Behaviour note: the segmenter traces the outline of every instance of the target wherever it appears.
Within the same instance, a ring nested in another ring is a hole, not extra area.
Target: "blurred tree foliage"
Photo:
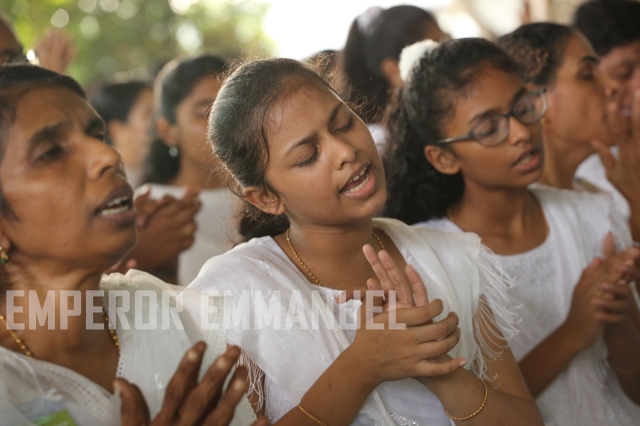
[[[158,66],[176,56],[204,51],[231,58],[249,54],[253,56],[269,54],[273,49],[273,42],[264,35],[262,23],[269,6],[257,0],[0,0],[0,11],[13,22],[19,38],[27,50],[33,48],[38,39],[48,28],[61,27],[73,36],[79,53],[68,72],[83,84],[88,84],[115,74],[144,79],[157,70]]]

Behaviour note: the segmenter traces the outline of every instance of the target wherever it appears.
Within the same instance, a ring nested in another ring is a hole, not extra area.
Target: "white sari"
[[[509,292],[509,297],[517,307],[519,333],[509,339],[509,344],[518,362],[565,321],[570,308],[573,291],[583,271],[596,256],[601,256],[601,245],[607,233],[612,231],[618,249],[625,249],[632,244],[630,233],[625,221],[614,207],[609,196],[557,189],[535,184],[531,189],[540,202],[549,226],[549,236],[543,244],[527,252],[509,256],[498,256],[506,272],[515,279],[515,285]],[[601,337],[592,347],[579,354],[568,367],[537,399],[537,403],[548,426],[591,426],[614,425],[628,426],[637,425],[640,418],[640,407],[627,398],[619,385],[614,372],[607,361],[608,351]],[[419,224],[449,232],[462,232],[455,224],[445,218],[432,220]]]
[[[337,306],[333,298],[340,291],[311,285],[271,237],[254,239],[207,262],[196,279],[189,287],[205,292],[218,291],[232,293],[235,305],[252,315],[234,319],[229,332],[229,340],[242,348],[250,364],[265,374],[265,394],[261,396],[268,416],[273,423],[299,404],[302,397],[319,377],[350,344],[355,332],[344,325],[354,323],[361,301],[353,301]],[[394,242],[407,262],[413,266],[425,282],[430,299],[440,298],[444,304],[444,311],[436,320],[442,319],[452,310],[458,314],[462,333],[459,344],[449,353],[453,357],[463,356],[469,361],[466,367],[485,379],[493,379],[486,376],[486,362],[501,355],[490,350],[479,336],[478,329],[486,325],[477,313],[487,314],[487,301],[499,324],[509,326],[513,323],[505,294],[510,282],[504,277],[495,257],[479,243],[477,236],[470,234],[457,235],[410,227],[398,221],[387,219],[374,219],[374,226],[383,230]],[[450,421],[443,413],[442,406],[433,393],[413,379],[382,383],[367,400],[352,425],[414,425],[418,426],[451,425]],[[332,326],[321,319],[313,326],[314,308],[316,318],[336,318],[342,310],[346,319],[341,326]],[[258,326],[252,321],[259,321],[271,312],[279,313],[281,320]],[[281,300],[271,311],[267,307],[273,296]],[[286,324],[284,318],[291,319],[292,314],[305,319]],[[251,379],[255,383],[260,378],[255,368]],[[259,300],[261,295],[266,304]]]
[[[198,341],[203,340],[208,344],[201,372],[201,376],[211,364],[226,348],[225,316],[230,306],[230,299],[222,297],[206,297],[206,304],[217,309],[203,318],[200,311],[204,295],[167,284],[146,273],[132,270],[127,275],[113,274],[103,277],[100,288],[105,291],[104,302],[111,314],[110,321],[114,320],[117,316],[109,296],[121,293],[114,299],[117,306],[122,306],[123,296],[131,295],[131,308],[125,313],[128,328],[118,316],[116,331],[120,344],[120,356],[116,376],[124,378],[138,386],[147,402],[152,418],[160,411],[166,387],[186,351]],[[0,347],[0,426],[21,426],[32,425],[33,420],[58,409],[66,410],[77,426],[117,426],[121,424],[120,413],[120,398],[81,375],[64,367],[32,358]],[[249,426],[256,418],[247,399],[243,399],[236,409],[233,426]],[[168,309],[154,309],[149,300],[156,295],[160,307],[163,291],[169,305],[175,308],[179,321],[175,321]],[[136,329],[136,315],[139,323],[148,323],[153,317],[157,322],[158,328],[146,330]],[[137,291],[146,292],[141,304],[138,310],[134,301]],[[206,330],[212,324],[219,324],[218,330]]]

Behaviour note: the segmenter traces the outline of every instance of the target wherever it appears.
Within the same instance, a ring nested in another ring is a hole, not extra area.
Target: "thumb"
[[[139,388],[135,385],[122,378],[117,378],[113,384],[115,391],[120,394],[121,402],[121,422],[122,426],[146,426],[150,424],[150,416],[148,407],[144,398]]]
[[[591,144],[594,150],[595,150],[604,166],[608,178],[611,176],[615,167],[617,161],[616,159],[608,147],[602,141],[596,140],[592,140]]]
[[[602,252],[603,260],[607,259],[614,255],[616,251],[615,240],[612,232],[608,232],[603,240],[602,247]]]

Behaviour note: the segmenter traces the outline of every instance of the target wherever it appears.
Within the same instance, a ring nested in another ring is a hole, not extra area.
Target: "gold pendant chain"
[[[4,315],[0,311],[0,319],[4,324],[7,330],[23,352],[23,353],[29,357],[34,357],[30,349],[25,342],[20,339],[16,334],[9,326]],[[105,324],[110,333],[112,339],[119,353],[120,351],[120,345],[119,340],[116,333],[114,329],[109,328],[109,319],[107,313],[103,310],[103,316]]]
[[[294,256],[298,262],[307,273],[314,283],[319,286],[324,286],[320,282],[306,265],[296,252],[291,242],[289,234],[290,228],[288,228],[285,235],[289,246]],[[386,250],[382,241],[374,231],[372,231],[372,234],[375,239],[380,247],[381,250]]]

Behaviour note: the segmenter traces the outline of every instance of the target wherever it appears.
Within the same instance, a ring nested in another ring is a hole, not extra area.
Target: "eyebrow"
[[[580,63],[591,63],[597,65],[600,63],[600,59],[592,55],[588,55],[580,59]]]
[[[285,154],[285,157],[289,155],[292,151],[299,147],[310,143],[317,139],[317,132],[314,131],[300,140],[289,148]],[[327,122],[329,126],[335,119],[340,109],[343,104],[339,102],[329,115]]]
[[[32,152],[36,148],[43,142],[50,140],[59,135],[61,131],[68,123],[63,122],[60,122],[50,125],[44,127],[38,131],[31,137],[27,143],[27,148],[28,152]]]
[[[469,121],[470,124],[476,122],[480,120],[494,115],[497,113],[499,113],[498,108],[493,108],[476,115]],[[511,101],[511,105],[515,104],[520,98],[528,92],[528,89],[525,87],[523,87],[514,94]]]

